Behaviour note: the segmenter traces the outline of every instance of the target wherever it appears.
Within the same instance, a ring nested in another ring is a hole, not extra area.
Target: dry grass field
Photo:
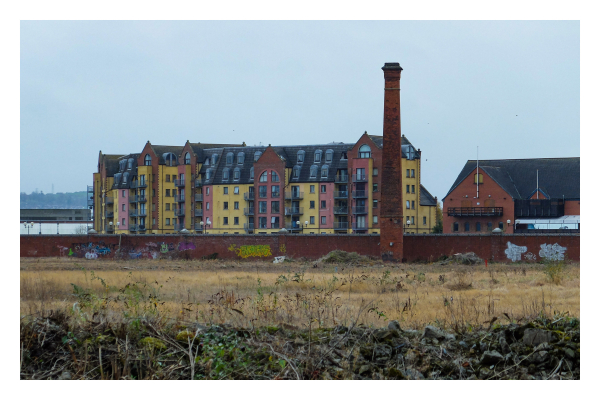
[[[397,320],[405,328],[421,328],[427,323],[450,329],[462,329],[484,325],[494,318],[516,321],[543,313],[568,312],[571,316],[580,317],[580,271],[578,263],[561,264],[557,267],[539,264],[490,264],[487,268],[483,265],[383,264],[379,261],[360,259],[350,264],[316,264],[311,261],[295,261],[278,264],[262,261],[241,262],[222,260],[138,260],[122,261],[61,258],[22,258],[20,280],[21,315],[39,315],[52,310],[61,309],[73,313],[95,313],[102,309],[108,315],[121,316],[151,314],[189,322],[229,324],[242,327],[270,326],[282,324],[306,327],[329,327],[354,321],[370,326],[384,326],[391,320]]]

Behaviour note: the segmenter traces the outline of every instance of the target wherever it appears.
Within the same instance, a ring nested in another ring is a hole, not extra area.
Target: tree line
[[[82,191],[80,192],[46,194],[42,192],[34,192],[30,194],[23,192],[20,193],[20,209],[70,209],[87,208],[87,192]]]

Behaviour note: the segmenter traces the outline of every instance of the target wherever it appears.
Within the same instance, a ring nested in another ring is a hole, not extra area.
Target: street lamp
[[[206,229],[207,229],[209,228],[211,224],[210,220],[207,219],[207,221],[205,225],[205,232],[206,234]]]
[[[304,221],[304,224],[303,231],[305,226],[307,229],[308,221]]]
[[[204,222],[202,221],[201,220],[199,224],[201,229],[200,230],[203,235],[204,231]]]

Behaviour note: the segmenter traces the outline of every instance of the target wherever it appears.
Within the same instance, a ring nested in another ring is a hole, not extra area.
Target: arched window
[[[310,168],[310,179],[315,179],[317,177],[318,167],[316,165],[312,165]]]
[[[294,179],[299,179],[300,173],[300,167],[299,165],[295,165],[293,168],[293,172],[292,177]]]
[[[261,175],[259,179],[259,182],[267,182],[268,176],[267,171],[264,171]]]
[[[144,165],[146,166],[150,166],[152,161],[151,160],[151,156],[148,154],[147,153],[144,159]]]
[[[279,182],[279,177],[277,173],[278,172],[272,171],[271,174],[271,182]]]
[[[122,183],[125,184],[127,183],[127,181],[129,174],[128,172],[125,172],[123,175]]]
[[[184,160],[185,165],[190,165],[191,163],[191,157],[189,153],[190,152],[186,152]]]
[[[297,163],[303,163],[304,161],[305,151],[303,150],[299,150],[297,153]]]
[[[327,178],[328,176],[328,169],[329,169],[328,165],[323,165],[321,169],[321,178]]]
[[[416,155],[416,152],[413,146],[411,145],[402,145],[401,147],[403,152],[408,160],[414,160]]]
[[[176,158],[174,154],[172,153],[164,153],[163,155],[163,159],[165,163],[165,165],[170,166],[172,166],[176,165]]]
[[[234,171],[233,179],[236,181],[240,179],[240,168],[235,168]]]
[[[217,154],[213,154],[212,156],[211,163],[212,166],[216,166],[218,158],[218,155]]]
[[[254,161],[258,161],[258,160],[262,154],[262,152],[260,151],[256,151],[254,154]]]
[[[250,170],[250,175],[249,180],[253,181],[254,179],[254,167],[251,167]]]
[[[369,146],[365,144],[359,148],[359,158],[370,158],[371,156],[371,150]]]
[[[325,162],[326,161],[328,163],[332,162],[333,158],[333,153],[334,153],[332,149],[328,149],[326,152]]]
[[[243,152],[239,152],[237,156],[237,163],[239,164],[243,164],[245,159],[245,153]]]
[[[129,158],[128,161],[127,169],[128,167],[128,169],[132,169],[134,160],[133,158]]]
[[[315,163],[319,163],[321,162],[322,154],[322,150],[316,150],[314,156],[314,161]]]
[[[226,164],[228,165],[232,165],[233,163],[234,157],[234,153],[232,152],[228,152],[226,156]]]
[[[229,170],[230,172],[229,168],[224,168],[223,171],[223,180],[225,181],[229,180]]]

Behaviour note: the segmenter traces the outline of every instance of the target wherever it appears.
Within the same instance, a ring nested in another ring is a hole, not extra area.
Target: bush
[[[560,284],[563,278],[566,265],[565,260],[556,260],[558,261],[550,260],[544,260],[543,262],[544,266],[542,270],[547,277],[549,281],[555,284]]]

